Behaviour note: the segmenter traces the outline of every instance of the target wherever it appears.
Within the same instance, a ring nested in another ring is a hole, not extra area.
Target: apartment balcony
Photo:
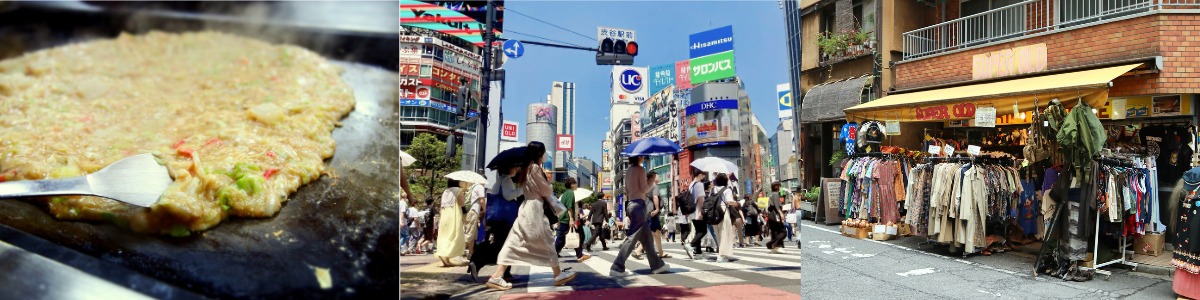
[[[904,33],[902,38],[903,60],[918,59],[944,53],[990,45],[1019,39],[1029,36],[1047,34],[1083,28],[1118,19],[1171,10],[1200,12],[1200,0],[1028,0]]]

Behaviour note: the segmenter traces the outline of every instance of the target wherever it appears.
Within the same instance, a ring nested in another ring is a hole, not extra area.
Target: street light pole
[[[493,44],[496,39],[494,32],[494,27],[496,8],[493,0],[487,0],[487,12],[485,30],[483,34],[485,46],[484,45],[483,66],[481,73],[481,94],[479,126],[477,126],[476,153],[476,163],[475,168],[478,173],[484,174],[484,170],[486,154],[487,136],[487,130],[490,117],[490,110],[489,108],[491,83],[492,67]]]

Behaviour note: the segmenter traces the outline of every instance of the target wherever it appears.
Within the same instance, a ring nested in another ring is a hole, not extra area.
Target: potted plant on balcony
[[[853,29],[849,30],[845,30],[839,33],[829,32],[825,32],[818,35],[817,43],[821,51],[821,60],[826,61],[840,58],[857,56],[868,53],[872,50],[874,45],[873,32]]]

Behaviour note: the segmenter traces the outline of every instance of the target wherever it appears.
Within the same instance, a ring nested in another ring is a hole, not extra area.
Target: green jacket
[[[1057,134],[1057,140],[1063,148],[1066,160],[1077,166],[1089,166],[1094,155],[1102,149],[1106,141],[1107,136],[1104,128],[1100,121],[1092,111],[1092,108],[1080,100],[1078,105],[1066,116]]]
[[[573,190],[567,190],[561,195],[560,199],[566,210],[560,217],[560,223],[565,224],[570,224],[571,217],[574,213],[575,196]]]

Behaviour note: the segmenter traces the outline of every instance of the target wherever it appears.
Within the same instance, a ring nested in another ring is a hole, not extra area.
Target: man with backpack
[[[691,223],[692,219],[690,216],[694,213],[696,206],[695,199],[688,187],[681,187],[673,202],[672,211],[676,214],[675,223],[680,234],[679,239],[680,243],[686,247],[686,240],[691,230]],[[687,252],[690,258],[691,253]]]

